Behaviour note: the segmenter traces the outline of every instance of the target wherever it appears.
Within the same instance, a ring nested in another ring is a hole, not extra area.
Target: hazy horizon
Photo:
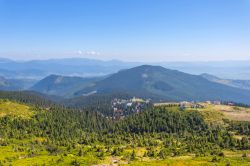
[[[204,63],[206,62],[211,63],[216,62],[214,63],[232,62],[241,62],[250,61],[250,59],[238,59],[234,60],[230,59],[222,60],[178,60],[160,61],[140,61],[127,60],[117,59],[103,59],[99,58],[81,57],[65,57],[59,58],[61,57],[57,57],[45,58],[47,57],[41,58],[32,58],[23,59],[7,57],[0,56],[0,59],[6,59],[19,62],[36,61],[56,60],[69,59],[84,59],[100,61],[108,62],[109,61],[117,61],[127,63],[143,63],[147,64],[162,63],[182,63],[180,62],[186,63],[184,62],[191,63]]]

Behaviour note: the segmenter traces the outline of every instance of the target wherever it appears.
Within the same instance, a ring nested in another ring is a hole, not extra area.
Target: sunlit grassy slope
[[[188,108],[188,110],[197,110],[203,114],[206,121],[214,123],[223,123],[223,119],[226,119],[238,121],[250,121],[250,108],[239,107],[237,106],[219,105],[210,104],[204,103],[199,103],[205,107],[203,108],[198,108],[196,109],[192,108]]]
[[[11,116],[22,118],[29,118],[33,115],[33,111],[30,110],[32,109],[28,106],[23,104],[21,104],[11,101],[5,100],[1,100],[0,98],[0,117],[3,117],[8,115]]]
[[[212,163],[213,157],[202,157],[194,158],[186,156],[180,156],[182,157],[171,158],[163,160],[158,160],[140,161],[133,162],[129,165],[134,166],[201,166],[215,166],[213,165],[220,166],[230,165],[241,166],[249,166],[250,160],[249,158],[230,157],[218,158],[218,161]]]

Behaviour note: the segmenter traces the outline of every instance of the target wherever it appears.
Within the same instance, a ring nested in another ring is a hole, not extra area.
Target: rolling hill
[[[4,77],[1,77],[0,75],[0,90],[9,90],[13,91],[18,90],[24,90],[30,88],[36,81],[37,80],[29,79],[8,79]]]
[[[1,91],[0,89],[0,99],[6,99],[24,103],[34,105],[41,107],[49,107],[54,106],[58,107],[62,106],[58,103],[63,99],[57,96],[51,96],[43,94],[38,92],[32,91]]]
[[[38,82],[32,87],[29,89],[35,91],[49,95],[54,95],[66,97],[70,97],[71,96],[77,91],[91,85],[92,83],[101,79],[102,77],[83,78],[79,77],[62,76],[58,75],[51,75],[47,77]]]
[[[184,100],[192,101],[193,100],[197,101],[212,100],[218,100],[233,101],[243,103],[250,104],[250,91],[236,88],[212,82],[198,75],[193,75],[185,73],[175,70],[170,70],[159,66],[141,65],[143,66],[136,67],[129,69],[120,71],[104,79],[97,82],[90,87],[87,87],[76,93],[78,95],[83,95],[88,94],[94,92],[102,94],[116,92],[126,92],[136,96],[142,97],[146,97],[177,101]]]
[[[250,90],[250,80],[240,80],[226,79],[220,78],[213,75],[207,74],[205,73],[200,75],[210,81],[222,84],[233,87],[236,87],[237,88]]]
[[[17,88],[12,86],[14,85],[11,85],[12,83],[3,77],[0,77],[0,89],[3,90],[8,90],[10,88]]]

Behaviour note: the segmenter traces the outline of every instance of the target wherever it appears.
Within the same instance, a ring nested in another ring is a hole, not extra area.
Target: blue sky
[[[102,59],[106,60],[113,59],[118,59],[128,61],[199,61],[222,60],[239,60],[250,59],[250,0],[87,0],[0,0],[0,57],[16,59],[42,59],[55,58],[78,57]]]

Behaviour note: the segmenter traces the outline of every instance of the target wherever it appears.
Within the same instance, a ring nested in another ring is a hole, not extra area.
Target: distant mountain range
[[[19,79],[34,79],[39,80],[43,78],[52,74],[68,76],[90,77],[91,76],[101,76],[114,73],[120,70],[138,66],[145,64],[140,62],[126,62],[115,60],[106,61],[83,58],[52,59],[43,60],[18,61],[2,58],[0,58],[0,75],[6,78]],[[178,70],[184,72],[198,75],[204,73],[208,73],[222,78],[233,79],[246,80],[250,80],[250,61],[217,61],[213,62],[163,62],[147,63],[153,65],[157,65],[172,69]]]
[[[162,99],[176,101],[186,100],[190,101],[219,100],[240,102],[250,104],[250,91],[232,87],[225,85],[209,81],[201,76],[197,75],[193,75],[185,73],[175,70],[171,70],[158,66],[143,65],[143,66],[136,67],[129,69],[120,71],[102,80],[96,82],[93,86],[87,87],[76,93],[78,95],[84,95],[92,93],[107,94],[105,93],[124,92],[129,93],[136,96]]]
[[[205,78],[210,81],[222,84],[233,87],[243,89],[250,90],[250,80],[238,80],[228,79],[224,79],[217,77],[216,76],[204,73],[205,74],[201,74],[202,77]]]
[[[126,68],[132,67],[137,65],[136,63],[132,63],[117,61],[116,60],[106,61],[97,60],[82,58],[55,59],[43,60],[20,61],[16,61],[7,59],[0,58],[0,76],[7,78],[13,78],[18,79],[22,78],[28,79],[26,78],[37,79],[41,79],[49,75],[54,74],[58,75],[75,76],[87,77],[94,76],[101,76],[113,73]]]
[[[164,66],[168,66],[174,69],[188,70],[195,74],[189,74],[176,70],[172,70],[156,65],[141,65],[141,63],[132,63],[117,61],[104,61],[79,58],[42,60],[26,61],[15,61],[0,58],[0,90],[31,90],[48,95],[53,95],[67,98],[71,98],[85,96],[90,96],[94,94],[104,94],[125,93],[132,96],[145,97],[160,100],[160,99],[173,101],[190,100],[200,101],[203,100],[223,100],[232,101],[250,104],[250,81],[244,80],[222,79],[216,76],[209,74],[201,74],[200,72],[213,68],[210,73],[215,72],[222,63],[216,62],[195,62],[178,62],[158,63]],[[232,63],[229,61],[223,63],[225,68],[229,68],[231,72],[235,66],[239,72],[244,70],[245,75],[249,70],[247,62],[238,62]],[[218,73],[227,73],[221,67]],[[201,65],[204,65],[203,70]]]

